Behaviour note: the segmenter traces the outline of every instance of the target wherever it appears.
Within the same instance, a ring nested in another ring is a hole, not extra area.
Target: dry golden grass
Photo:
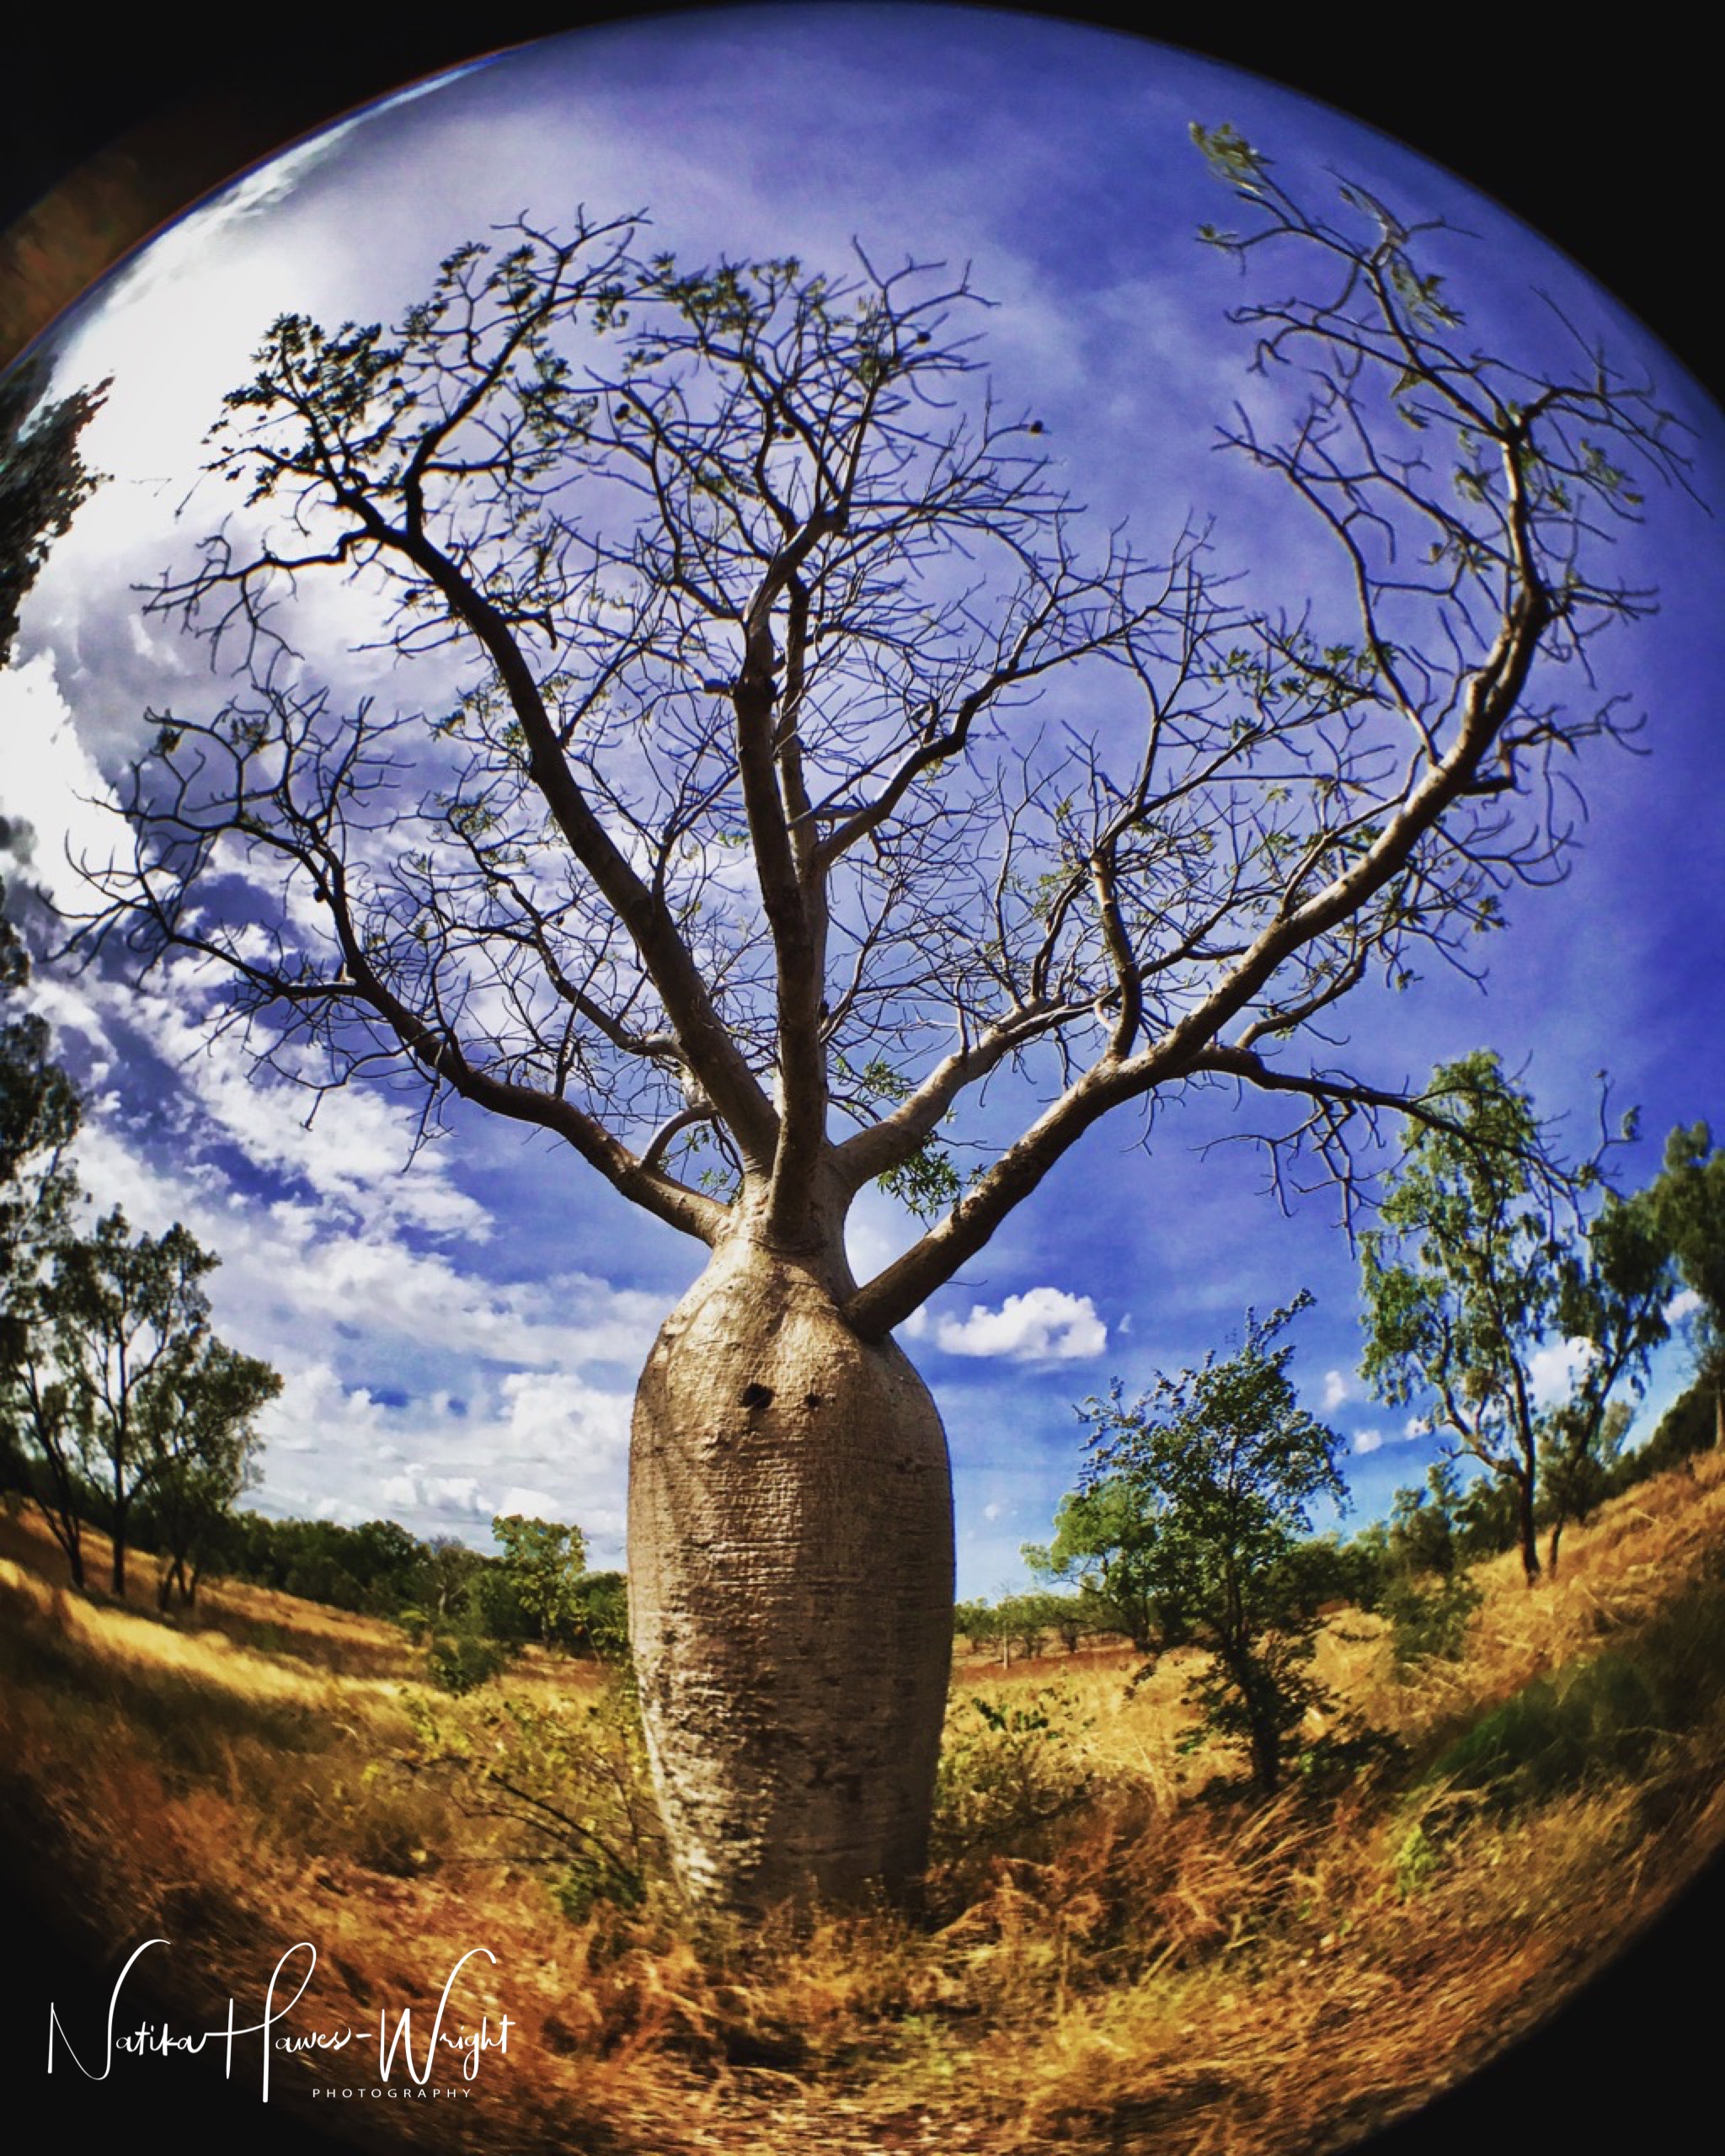
[[[371,2025],[383,2005],[431,2007],[447,1968],[474,1945],[498,1957],[468,1967],[462,2000],[511,2015],[510,2058],[485,2063],[483,2102],[414,2111],[413,2139],[430,2148],[682,2152],[1156,2150],[1158,2156],[1317,2156],[1455,2080],[1535,2020],[1655,1909],[1725,1834],[1725,1715],[1715,1703],[1656,1747],[1633,1776],[1597,1774],[1511,1804],[1428,1773],[1455,1736],[1538,1676],[1635,1643],[1725,1551],[1725,1460],[1707,1459],[1633,1492],[1566,1540],[1562,1575],[1530,1594],[1509,1559],[1487,1568],[1467,1662],[1397,1681],[1376,1620],[1343,1612],[1324,1636],[1319,1673],[1358,1715],[1402,1741],[1403,1756],[1338,1784],[1257,1802],[1218,1780],[1234,1764],[1218,1748],[1183,1753],[1184,1656],[1129,1690],[1135,1657],[1107,1650],[1000,1671],[961,1664],[953,1693],[953,1757],[983,1728],[971,1700],[1035,1709],[1051,1726],[1014,1753],[979,1751],[920,1912],[879,1907],[696,1942],[662,1886],[639,1908],[562,1914],[518,1826],[472,1814],[474,1785],[430,1769],[413,1733],[414,1659],[392,1629],[237,1588],[207,1588],[191,1626],[70,1595],[50,1584],[54,1554],[15,1522],[0,1573],[9,1682],[0,1712],[1,1796],[13,1839],[47,1845],[77,1894],[61,1913],[93,1940],[196,1940],[174,1962],[189,2016],[259,1995],[285,1945],[316,1941],[318,1972],[294,2025]],[[472,1735],[491,1695],[579,1716],[598,1696],[594,1673],[542,1657],[443,1716]],[[1025,1792],[1055,1817],[1015,1828],[1011,1803]],[[294,2060],[284,2097],[334,2069]],[[387,2122],[342,2114],[338,2127],[383,2135]]]

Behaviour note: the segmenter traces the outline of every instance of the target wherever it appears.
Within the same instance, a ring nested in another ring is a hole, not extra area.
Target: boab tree
[[[625,222],[513,229],[504,252],[465,245],[395,329],[279,319],[217,427],[211,469],[239,483],[241,507],[151,605],[208,638],[228,702],[166,715],[129,788],[136,863],[106,875],[104,926],[147,962],[191,952],[231,975],[230,1017],[298,1081],[411,1070],[435,1109],[456,1098],[547,1131],[630,1201],[712,1251],[650,1353],[634,1416],[628,1531],[632,1634],[654,1769],[682,1879],[700,1903],[747,1910],[784,1892],[910,1874],[923,1856],[952,1633],[952,1499],[943,1429],[927,1390],[891,1337],[1104,1114],[1224,1082],[1296,1104],[1269,1138],[1346,1173],[1349,1120],[1396,1090],[1301,1054],[1298,1040],[1373,974],[1401,976],[1420,946],[1459,951],[1507,878],[1551,860],[1546,767],[1615,722],[1557,696],[1563,664],[1638,598],[1601,574],[1599,541],[1637,504],[1626,471],[1674,462],[1656,408],[1589,350],[1561,380],[1476,349],[1418,250],[1438,238],[1351,189],[1333,217],[1303,208],[1226,130],[1203,140],[1251,223],[1217,244],[1295,286],[1240,307],[1281,424],[1239,423],[1235,446],[1302,502],[1330,567],[1281,606],[1217,575],[1195,527],[1156,558],[1091,530],[1039,453],[1039,424],[993,400],[975,350],[969,286],[924,265],[827,280],[785,259],[685,270]],[[854,1278],[843,1234],[857,1193],[880,1181],[914,1202],[927,1230],[870,1278]],[[1026,1102],[1019,1134],[958,1170],[946,1125],[989,1080]],[[296,642],[364,611],[371,675],[322,670]]]

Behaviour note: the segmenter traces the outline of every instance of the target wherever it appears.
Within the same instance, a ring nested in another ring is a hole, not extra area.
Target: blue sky
[[[810,264],[842,264],[853,234],[879,256],[964,260],[993,300],[985,352],[1004,397],[1038,412],[1064,478],[1103,524],[1126,515],[1152,545],[1196,505],[1218,516],[1220,551],[1279,590],[1301,574],[1299,542],[1211,443],[1242,378],[1223,312],[1238,288],[1191,234],[1227,205],[1186,140],[1190,120],[1231,120],[1297,178],[1332,163],[1414,209],[1445,211],[1480,237],[1455,257],[1455,287],[1482,328],[1548,338],[1535,285],[1631,360],[1642,354],[1696,432],[1696,490],[1725,503],[1725,423],[1676,367],[1573,267],[1396,145],[1257,80],[1108,33],[977,11],[824,8],[666,19],[579,34],[467,71],[302,146],[184,221],[111,280],[63,334],[64,379],[116,376],[90,456],[113,476],[44,575],[0,708],[12,744],[0,808],[36,828],[35,871],[65,905],[77,902],[62,840],[101,843],[106,821],[87,805],[126,760],[142,704],[191,692],[203,661],[140,616],[132,584],[183,552],[215,509],[188,494],[201,433],[270,316],[286,307],[371,320],[416,297],[451,245],[515,214],[649,208],[663,243],[686,255],[797,253]],[[601,1557],[619,1557],[628,1393],[657,1321],[699,1264],[698,1249],[632,1212],[574,1160],[474,1118],[405,1166],[412,1108],[382,1094],[334,1095],[306,1131],[303,1100],[257,1078],[232,1043],[206,1052],[196,985],[140,997],[107,977],[42,975],[39,992],[99,1105],[81,1153],[88,1186],[154,1229],[181,1217],[226,1258],[215,1289],[222,1331],[287,1375],[265,1460],[264,1502],[479,1538],[493,1509],[542,1509],[582,1522]],[[1079,1465],[1075,1401],[1224,1347],[1243,1314],[1315,1290],[1294,1364],[1306,1396],[1346,1437],[1361,1518],[1423,1472],[1432,1448],[1361,1394],[1354,1262],[1325,1198],[1280,1214],[1249,1146],[1199,1149],[1231,1128],[1220,1103],[1164,1118],[1146,1157],[1133,1120],[1101,1125],[903,1337],[941,1401],[955,1457],[962,1593],[1007,1586]],[[1418,1081],[1437,1059],[1492,1043],[1584,1143],[1600,1069],[1648,1134],[1625,1173],[1650,1172],[1669,1124],[1716,1113],[1722,932],[1715,828],[1696,805],[1718,798],[1725,755],[1707,686],[1721,671],[1719,526],[1679,494],[1653,499],[1632,574],[1662,588],[1662,611],[1601,656],[1648,720],[1644,757],[1602,750],[1583,777],[1591,816],[1564,886],[1513,897],[1486,990],[1434,974],[1390,1006],[1365,995],[1346,1013],[1354,1061],[1381,1083]],[[906,1227],[885,1198],[868,1198],[856,1227],[864,1262],[898,1247]],[[1661,1366],[1660,1397],[1681,1381],[1675,1353]],[[319,622],[337,650],[344,622],[331,606]]]

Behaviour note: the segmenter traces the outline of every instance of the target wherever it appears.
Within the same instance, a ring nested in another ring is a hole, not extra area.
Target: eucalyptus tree
[[[52,1243],[64,1232],[77,1187],[70,1152],[82,1111],[78,1092],[69,1075],[50,1057],[51,1028],[40,1013],[9,1007],[28,979],[29,963],[23,937],[0,912],[0,1491],[29,1490],[35,1481],[25,1445],[18,1377],[27,1348],[35,1287]],[[77,1571],[77,1553],[68,1549],[68,1560]]]
[[[1725,1149],[1714,1147],[1709,1126],[1704,1121],[1690,1127],[1680,1126],[1669,1134],[1662,1171],[1637,1201],[1650,1219],[1652,1230],[1671,1254],[1685,1285],[1696,1299],[1693,1323],[1698,1379],[1713,1393],[1716,1445],[1725,1449]]]
[[[76,1187],[70,1151],[82,1107],[77,1088],[64,1069],[50,1058],[51,1029],[38,1012],[8,1007],[28,979],[29,963],[23,937],[0,913],[0,1342],[12,1339],[16,1320],[13,1302],[34,1276],[50,1241],[62,1230]]]
[[[148,1455],[142,1465],[141,1538],[158,1555],[158,1601],[164,1612],[176,1596],[182,1607],[191,1607],[205,1566],[220,1554],[238,1500],[259,1481],[259,1460],[262,1447],[254,1417],[281,1390],[281,1379],[268,1364],[211,1340],[180,1377],[171,1412],[155,1419],[149,1432]]]
[[[1415,1406],[1456,1452],[1471,1455],[1512,1493],[1523,1575],[1531,1586],[1541,1574],[1536,1528],[1543,1493],[1552,1523],[1551,1562],[1555,1568],[1563,1525],[1598,1500],[1597,1465],[1622,1428],[1612,1412],[1626,1385],[1639,1386],[1652,1352],[1668,1335],[1664,1310],[1676,1285],[1669,1257],[1645,1203],[1606,1198],[1584,1235],[1563,1233],[1541,1178],[1541,1130],[1530,1096],[1506,1076],[1495,1054],[1478,1050],[1434,1072],[1424,1104],[1448,1111],[1440,1123],[1410,1123],[1405,1156],[1391,1178],[1378,1225],[1362,1239],[1366,1346],[1361,1369],[1386,1402]],[[1562,1398],[1546,1398],[1535,1376],[1535,1357],[1567,1344],[1578,1364]],[[1598,1187],[1598,1161],[1577,1171],[1579,1187]]]
[[[1651,394],[1584,349],[1558,372],[1477,347],[1424,253],[1451,243],[1352,187],[1326,211],[1306,207],[1227,129],[1200,138],[1247,221],[1208,237],[1248,271],[1243,323],[1268,388],[1227,438],[1307,523],[1312,587],[1253,598],[1195,520],[1156,551],[1093,529],[1042,452],[1040,421],[990,389],[969,280],[916,262],[820,275],[788,259],[682,267],[628,221],[515,228],[499,249],[463,245],[395,327],[279,318],[216,427],[211,470],[237,485],[233,513],[150,603],[208,643],[222,702],[159,713],[125,799],[136,857],[104,874],[93,928],[147,964],[190,953],[230,979],[225,1017],[299,1083],[412,1074],[431,1119],[457,1102],[531,1125],[711,1258],[654,1344],[637,1396],[629,1492],[630,1625],[651,1759],[681,1876],[698,1903],[734,1909],[914,1871],[925,1850],[952,1632],[953,1531],[946,1442],[929,1392],[892,1337],[1103,1116],[1224,1086],[1269,1102],[1273,1155],[1347,1178],[1358,1118],[1402,1097],[1393,1081],[1335,1065],[1318,1025],[1373,977],[1403,981],[1419,952],[1470,950],[1505,880],[1543,871],[1560,843],[1546,771],[1617,725],[1613,705],[1571,702],[1593,635],[1644,604],[1606,571],[1610,526],[1638,512],[1633,470],[1681,467]],[[926,1223],[911,1247],[859,1280],[843,1235],[857,1194],[884,1182]],[[363,615],[358,662],[313,640]]]
[[[61,1225],[75,1187],[68,1153],[80,1112],[72,1081],[49,1058],[50,1028],[39,1013],[7,1009],[28,976],[24,942],[12,921],[0,911],[0,1384],[4,1384],[23,1348],[28,1289],[48,1240]],[[103,402],[107,383],[50,402],[46,365],[33,358],[0,375],[0,669],[10,664],[21,608],[54,541],[66,533],[77,511],[100,480],[81,457],[80,435]],[[0,1421],[0,1477],[8,1489],[23,1471],[18,1428],[10,1416]],[[19,828],[0,816],[0,846],[11,851],[20,844]]]
[[[1049,1546],[1023,1545],[1021,1554],[1033,1574],[1062,1584],[1076,1583],[1081,1601],[1097,1620],[1095,1626],[1124,1632],[1139,1651],[1146,1653],[1183,1642],[1188,1628],[1172,1598],[1167,1568],[1161,1564],[1158,1515],[1123,1478],[1094,1478],[1063,1497],[1055,1513],[1054,1541]]]
[[[40,358],[32,358],[0,376],[0,666],[9,664],[22,603],[39,574],[52,542],[68,531],[73,517],[100,479],[83,461],[78,437],[103,403],[109,383],[77,389],[58,401],[47,398],[48,368]]]
[[[134,1233],[118,1207],[85,1235],[57,1237],[48,1271],[29,1288],[19,1349],[5,1377],[5,1406],[24,1446],[33,1495],[67,1558],[74,1584],[83,1585],[83,1526],[96,1523],[110,1535],[112,1592],[125,1596],[129,1543],[137,1511],[159,1495],[164,1510],[156,1518],[184,1591],[198,1530],[241,1493],[254,1449],[253,1418],[281,1390],[280,1376],[264,1363],[231,1349],[210,1331],[210,1301],[201,1283],[220,1262],[178,1223],[159,1237]]]

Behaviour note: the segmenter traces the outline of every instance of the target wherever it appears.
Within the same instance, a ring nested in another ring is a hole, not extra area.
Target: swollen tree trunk
[[[902,1881],[923,1865],[951,1657],[953,1570],[951,1481],[944,1433],[929,1392],[895,1343],[863,1342],[846,1324],[821,1271],[737,1235],[724,1245],[660,1331],[637,1392],[631,1454],[628,1536],[630,1630],[649,1756],[681,1884],[698,1908],[748,1915],[788,1897],[852,1897],[869,1881]]]

